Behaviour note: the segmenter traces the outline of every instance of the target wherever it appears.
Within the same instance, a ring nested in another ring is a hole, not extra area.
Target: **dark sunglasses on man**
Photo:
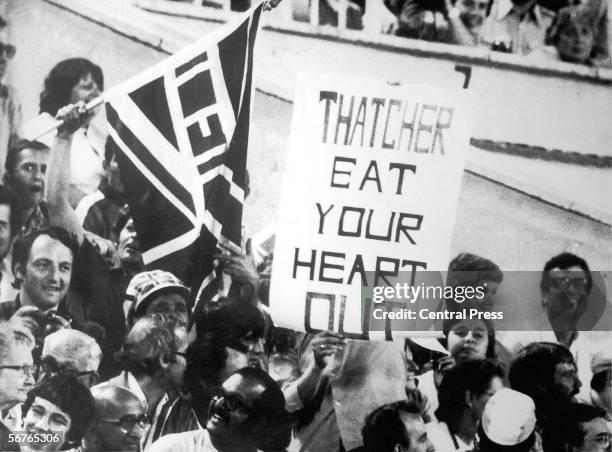
[[[16,52],[16,48],[15,46],[10,44],[0,43],[0,54],[5,54],[8,59],[12,59],[15,56]]]
[[[552,277],[550,281],[551,281],[551,286],[558,290],[567,290],[571,287],[578,291],[585,292],[588,284],[587,278],[577,277],[579,278],[561,277]]]
[[[252,409],[242,402],[242,401],[235,397],[227,394],[222,389],[218,389],[212,399],[212,402],[216,404],[220,400],[222,400],[222,405],[225,410],[230,411],[236,411],[241,410],[250,414]]]

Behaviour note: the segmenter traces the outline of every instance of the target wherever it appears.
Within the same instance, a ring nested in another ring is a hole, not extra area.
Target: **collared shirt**
[[[109,380],[110,384],[128,389],[134,394],[135,394],[144,407],[146,412],[149,413],[150,411],[145,395],[135,377],[129,371],[124,371],[116,377]],[[151,424],[143,432],[141,438],[141,447],[144,452],[150,447],[153,442],[152,437],[157,424],[165,420],[159,418],[164,406],[169,400],[168,395],[165,394],[159,401],[153,411],[153,418]]]
[[[44,200],[39,202],[39,203],[25,221],[18,233],[22,236],[25,236],[32,232],[36,230],[43,229],[49,225],[49,218],[47,206]]]
[[[14,88],[8,85],[0,84],[0,162],[3,162],[0,166],[0,181],[5,169],[4,164],[9,147],[16,143],[18,136],[18,132],[22,118],[21,105],[17,98]]]
[[[158,401],[155,407],[151,410],[147,402],[146,397],[135,377],[129,371],[123,371],[116,377],[109,380],[110,385],[125,387],[135,394],[139,400],[145,407],[147,413],[152,413],[153,417],[151,423],[143,433],[141,439],[141,449],[145,452],[151,447],[151,445],[161,437],[168,434],[200,429],[202,428],[198,421],[196,416],[192,409],[178,396],[172,397],[167,393]]]
[[[365,417],[381,405],[405,399],[406,361],[402,343],[367,341],[349,341],[335,378],[331,379],[321,394],[320,406],[316,409],[310,422],[295,431],[295,438],[288,450],[323,452],[338,452],[341,440],[344,448],[348,450],[363,446],[361,431]],[[310,343],[313,336],[306,335],[298,349],[295,365],[301,375],[313,363],[314,357]],[[294,382],[284,384],[283,390],[286,400],[286,407],[289,412],[295,412],[305,408]]]
[[[554,13],[542,7],[533,0],[532,7],[522,14],[511,0],[498,0],[494,5],[490,14],[482,28],[481,38],[490,48],[496,41],[500,41],[511,44],[512,52],[523,55],[528,54],[544,46],[546,32],[554,19]]]

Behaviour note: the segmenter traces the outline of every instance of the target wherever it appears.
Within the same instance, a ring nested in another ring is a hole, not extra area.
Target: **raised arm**
[[[59,110],[56,118],[65,121],[58,129],[57,135],[53,143],[47,171],[47,190],[46,197],[50,224],[66,229],[77,237],[79,244],[83,243],[84,235],[84,230],[74,210],[69,203],[69,194],[71,179],[71,148],[73,135],[88,118],[90,114],[86,111],[84,102],[80,102],[74,105],[68,105]]]

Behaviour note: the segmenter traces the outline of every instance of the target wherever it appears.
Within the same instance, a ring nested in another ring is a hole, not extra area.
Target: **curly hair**
[[[141,377],[147,375],[153,376],[161,368],[159,362],[160,358],[173,363],[176,359],[174,353],[178,351],[182,344],[181,340],[177,334],[177,329],[185,329],[188,327],[176,317],[165,314],[155,313],[144,316],[137,321],[129,332],[123,345],[115,357],[123,369],[129,371],[136,377]]]
[[[40,96],[40,113],[47,113],[54,117],[60,108],[70,103],[72,90],[82,78],[90,74],[101,90],[103,89],[104,80],[102,70],[99,66],[84,58],[72,58],[61,61],[53,67],[45,79],[44,84],[44,88]]]

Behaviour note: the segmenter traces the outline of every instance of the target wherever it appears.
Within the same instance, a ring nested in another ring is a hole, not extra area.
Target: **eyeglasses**
[[[16,53],[16,48],[14,45],[8,44],[0,43],[0,54],[4,53],[8,59],[12,59]]]
[[[183,357],[185,359],[187,359],[187,354],[183,352],[180,352],[176,351],[171,353],[174,355],[175,355]]]
[[[477,329],[471,330],[473,338],[479,340],[484,339],[487,335],[486,329],[476,328]],[[454,334],[462,338],[466,337],[470,331],[470,328],[460,326],[455,329],[451,330]]]
[[[226,410],[231,411],[236,411],[241,409],[246,412],[251,413],[251,408],[247,406],[244,402],[233,396],[226,394],[222,389],[218,389],[213,397],[213,401],[216,403],[221,399],[223,399],[223,406]]]
[[[52,357],[44,357],[40,367],[42,375],[49,376],[61,374],[69,374],[74,377],[87,387],[91,387],[97,383],[99,379],[99,375],[95,370],[85,371],[78,371],[70,367],[58,365]]]
[[[551,286],[556,289],[563,290],[569,290],[570,286],[574,287],[577,291],[585,291],[587,286],[587,282],[588,282],[586,278],[581,278],[559,277],[551,277]]]
[[[137,424],[140,429],[144,429],[152,423],[152,416],[143,414],[139,415],[128,414],[123,416],[118,420],[103,420],[100,422],[104,422],[119,426],[123,433],[127,434],[133,430]]]
[[[599,434],[593,438],[588,439],[588,441],[585,437],[585,443],[598,444],[596,445],[603,449],[607,449],[612,443],[612,434],[608,433],[601,433]]]
[[[29,377],[33,377],[35,374],[37,370],[37,366],[31,365],[2,365],[1,364],[0,369],[5,369],[18,370],[22,372],[24,374]]]

